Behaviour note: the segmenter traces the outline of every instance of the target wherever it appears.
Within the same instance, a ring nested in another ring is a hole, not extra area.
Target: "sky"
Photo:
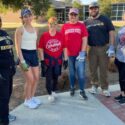
[[[80,1],[84,4],[88,4],[94,1],[98,1],[96,0],[82,0]]]

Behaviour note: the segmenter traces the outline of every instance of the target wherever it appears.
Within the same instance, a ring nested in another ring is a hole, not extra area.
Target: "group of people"
[[[121,104],[125,104],[125,79],[124,75],[125,71],[125,26],[119,29],[116,41],[117,45],[116,54],[115,53],[115,32],[114,34],[115,29],[110,19],[105,16],[99,14],[99,6],[97,2],[92,2],[89,6],[89,18],[83,22],[84,23],[79,22],[79,10],[76,8],[71,8],[68,15],[69,21],[62,26],[61,31],[57,31],[58,22],[56,17],[49,18],[48,22],[48,26],[49,30],[41,35],[39,42],[37,44],[38,34],[38,30],[32,26],[32,12],[28,9],[22,9],[21,14],[22,26],[16,29],[15,36],[15,44],[17,55],[19,59],[19,64],[21,68],[25,78],[25,85],[24,94],[25,98],[24,103],[25,106],[32,109],[37,108],[41,104],[41,100],[34,97],[37,86],[39,79],[40,70],[39,69],[39,59],[41,66],[41,76],[46,77],[46,87],[48,94],[48,99],[50,102],[54,102],[57,96],[56,93],[57,88],[58,78],[61,74],[62,64],[65,70],[68,66],[69,68],[70,95],[74,97],[75,91],[75,85],[76,77],[78,80],[80,90],[79,94],[82,99],[88,100],[85,90],[85,70],[86,58],[88,55],[91,82],[92,86],[90,90],[91,93],[94,94],[98,93],[98,87],[100,83],[100,85],[104,96],[109,97],[111,96],[108,86],[107,75],[107,69],[108,59],[115,56],[115,63],[118,68],[119,78],[119,82],[121,90],[121,94],[114,98]],[[4,30],[0,29],[0,92],[0,125],[8,125],[10,118],[16,119],[9,114],[9,101],[12,91],[13,79],[16,69],[15,70],[16,65],[12,48],[13,48],[13,42],[9,36]],[[2,26],[2,22],[0,19],[0,27]],[[99,69],[99,75],[98,72],[98,67]],[[125,18],[125,13],[123,17]]]

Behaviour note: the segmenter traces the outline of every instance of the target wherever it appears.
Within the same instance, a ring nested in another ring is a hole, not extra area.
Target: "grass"
[[[4,28],[2,29],[5,29],[11,37],[14,41],[14,33],[17,27],[21,26],[23,24],[19,23],[3,23],[2,27]],[[39,24],[33,23],[33,26],[37,27],[39,31],[39,32],[38,39],[42,33],[48,30],[47,25],[48,24]],[[120,21],[118,22],[117,23],[116,21],[112,23],[115,25],[116,33],[118,29],[118,28],[124,25],[125,23],[125,22]],[[59,25],[58,30],[60,29],[61,25]]]
[[[16,28],[22,25],[21,23],[11,23],[3,22],[3,28],[9,28],[7,29],[12,28]],[[113,21],[114,26],[119,27],[123,26],[124,24],[125,26],[125,21]],[[45,27],[47,24],[46,23],[44,24],[33,23],[33,26],[38,27]]]
[[[12,28],[16,28],[21,26],[23,24],[21,23],[3,23],[2,26],[4,28],[9,28],[7,29]],[[43,24],[33,23],[33,26],[38,27],[44,27],[48,24]]]

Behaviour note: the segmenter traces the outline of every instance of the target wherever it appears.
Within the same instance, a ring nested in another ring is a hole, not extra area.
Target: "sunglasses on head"
[[[27,18],[33,15],[31,14],[27,14],[23,16],[23,18]]]
[[[75,16],[75,17],[79,14],[71,13],[70,13],[70,16]]]

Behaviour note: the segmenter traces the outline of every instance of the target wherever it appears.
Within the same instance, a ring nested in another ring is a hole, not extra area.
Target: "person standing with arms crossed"
[[[63,25],[63,26],[61,31],[64,37],[65,42],[67,50],[68,57],[69,71],[70,89],[70,95],[73,96],[74,96],[75,92],[75,86],[74,88],[75,80],[75,75],[76,73],[78,77],[78,81],[80,90],[80,95],[82,98],[82,99],[86,100],[89,98],[86,95],[84,88],[85,84],[85,61],[86,57],[87,43],[88,32],[87,31],[85,25],[79,22],[78,23],[79,17],[78,18],[79,10],[76,8],[71,8],[69,11],[69,22]]]
[[[114,27],[110,19],[105,16],[101,15],[100,16],[99,10],[99,6],[97,2],[91,2],[89,6],[89,13],[90,17],[84,22],[88,30],[89,35],[88,40],[89,49],[88,52],[89,65],[90,71],[91,81],[92,87],[90,91],[91,93],[95,94],[97,93],[97,89],[99,85],[98,70],[99,67],[100,84],[102,89],[103,94],[107,97],[111,96],[110,95],[110,93],[108,89],[108,84],[109,86],[107,79],[107,71],[108,57],[110,57],[114,56],[115,53],[114,48],[114,42],[115,38],[114,31]],[[109,43],[110,40],[110,45]]]
[[[39,66],[37,52],[37,30],[33,27],[31,23],[32,21],[32,14],[30,10],[28,9],[23,9],[21,12],[21,17],[23,24],[24,25],[16,29],[15,36],[16,47],[18,58],[19,56],[20,64],[21,68],[24,74],[25,80],[26,80],[24,93],[25,95],[25,100],[24,105],[32,109],[37,108],[41,103],[41,101],[34,97],[37,85],[39,78]]]

